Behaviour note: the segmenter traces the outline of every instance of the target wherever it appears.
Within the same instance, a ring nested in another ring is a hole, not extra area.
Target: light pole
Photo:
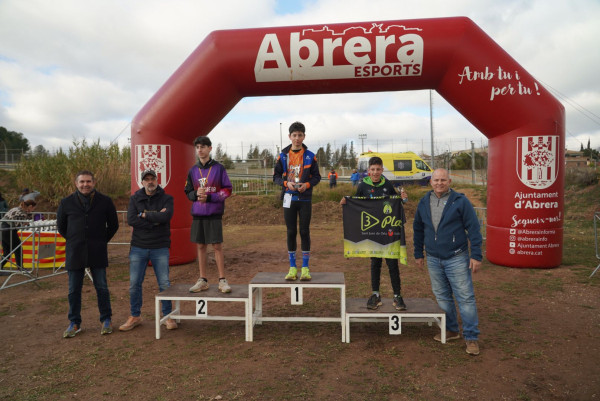
[[[280,121],[280,147],[281,151],[283,149],[282,146],[282,124]]]
[[[475,162],[476,164],[475,153],[474,143],[472,140],[471,142],[471,151],[472,171],[472,184],[475,185],[476,181],[476,175]]]
[[[432,100],[433,102],[432,94],[432,90],[429,91],[430,105],[430,130],[431,150],[431,168],[435,170],[435,165],[434,160],[435,162],[434,155],[434,140],[433,125],[433,121]]]
[[[359,134],[358,137],[361,141],[361,146],[362,150],[361,153],[364,153],[364,141],[367,137],[367,134]]]

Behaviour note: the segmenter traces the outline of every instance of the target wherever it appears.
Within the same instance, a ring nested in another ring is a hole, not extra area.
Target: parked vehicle
[[[367,152],[360,154],[358,161],[358,172],[363,176],[367,175],[369,158],[379,156],[383,161],[384,170],[383,175],[395,185],[417,184],[422,185],[427,185],[431,178],[432,170],[429,166],[423,159],[413,152],[408,152],[400,153],[389,153]]]

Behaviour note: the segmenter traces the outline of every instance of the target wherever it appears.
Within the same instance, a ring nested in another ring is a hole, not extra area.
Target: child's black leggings
[[[386,263],[388,267],[389,273],[391,280],[392,287],[395,295],[401,295],[401,283],[400,279],[398,259],[390,259],[386,258]],[[372,291],[379,291],[380,283],[380,278],[382,263],[382,258],[371,258],[371,277]]]
[[[299,229],[301,241],[301,251],[310,251],[311,244],[309,227],[310,225],[312,210],[312,201],[292,201],[290,207],[291,208],[284,208],[284,218],[287,228],[287,245],[288,251],[296,251],[297,247],[296,239],[298,230],[298,217],[299,219]]]

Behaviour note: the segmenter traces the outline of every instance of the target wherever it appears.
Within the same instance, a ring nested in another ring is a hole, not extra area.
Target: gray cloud
[[[535,77],[564,101],[567,115],[567,147],[576,148],[590,138],[594,147],[600,146],[600,121],[588,118],[577,109],[584,108],[600,116],[600,84],[594,67],[600,65],[596,41],[600,34],[600,3],[594,0],[504,1],[461,0],[450,2],[439,0],[410,5],[396,0],[383,1],[347,0],[341,8],[338,0],[319,0],[308,2],[302,11],[276,14],[274,1],[269,0],[214,2],[183,0],[175,2],[98,0],[82,1],[5,0],[0,3],[0,103],[0,126],[24,133],[33,146],[41,144],[50,149],[67,146],[75,139],[127,142],[129,121],[210,32],[218,29],[436,17],[465,15],[472,19]],[[429,91],[414,92],[280,97],[244,99],[211,133],[214,142],[225,144],[232,154],[240,153],[244,142],[269,146],[278,146],[280,122],[283,127],[283,143],[287,141],[286,128],[292,121],[301,120],[308,124],[307,144],[344,143],[362,133],[368,133],[368,146],[416,147],[417,152],[429,138]],[[478,144],[486,139],[439,96],[434,94],[434,128],[441,147],[461,148],[472,139]]]

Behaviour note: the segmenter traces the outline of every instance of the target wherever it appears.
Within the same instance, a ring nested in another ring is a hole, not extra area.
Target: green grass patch
[[[595,255],[595,239],[593,221],[579,220],[566,220],[564,224],[564,230],[563,239],[564,243],[562,264],[567,266],[572,265],[577,265],[596,266],[599,262]]]

